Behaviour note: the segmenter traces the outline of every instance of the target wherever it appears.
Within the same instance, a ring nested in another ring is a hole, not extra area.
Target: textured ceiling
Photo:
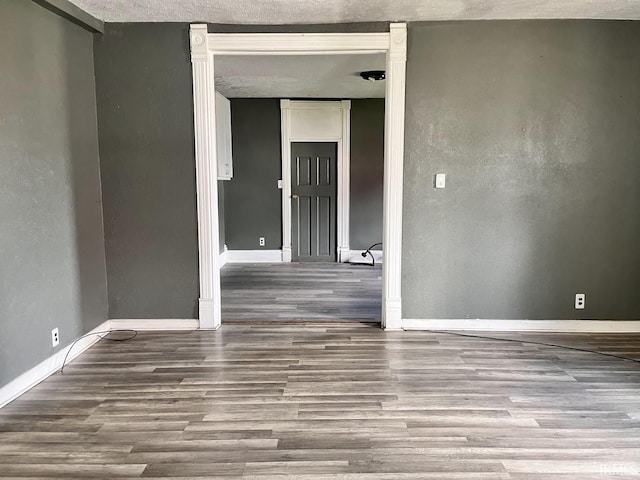
[[[358,74],[363,70],[385,70],[385,54],[371,55],[321,55],[297,56],[215,56],[216,89],[229,98],[250,98],[254,97],[273,98],[383,98],[385,94],[385,82],[371,82],[363,80]]]
[[[244,24],[297,24],[340,23],[400,20],[410,21],[433,20],[562,18],[625,19],[640,19],[640,0],[70,0],[96,17],[107,22],[198,22]]]

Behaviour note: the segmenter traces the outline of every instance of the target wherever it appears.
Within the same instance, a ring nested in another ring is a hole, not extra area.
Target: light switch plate
[[[277,182],[277,187],[278,189],[282,189],[283,187],[283,182],[280,178]]]
[[[444,189],[446,185],[446,174],[440,173],[435,175],[435,188],[440,189]]]

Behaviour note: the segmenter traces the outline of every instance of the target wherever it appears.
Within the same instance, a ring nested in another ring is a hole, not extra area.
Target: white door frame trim
[[[350,114],[351,100],[333,101],[295,101],[284,99],[281,102],[281,140],[282,152],[281,156],[282,170],[282,236],[283,240],[282,251],[282,262],[291,262],[292,258],[291,185],[291,142],[333,142],[337,144],[337,262],[349,262],[349,249],[350,152]],[[313,131],[306,131],[303,135],[294,133],[292,110],[310,111],[320,116],[325,112],[334,112],[339,111],[340,128],[331,128],[331,118],[326,119],[322,118],[311,126]]]
[[[402,196],[403,170],[407,30],[404,23],[390,24],[389,32],[377,33],[260,34],[210,34],[206,24],[191,24],[190,39],[193,81],[197,202],[200,288],[199,309],[200,329],[217,329],[221,324],[221,310],[217,186],[217,164],[215,122],[215,88],[214,61],[215,55],[285,55],[383,53],[387,54],[385,114],[385,150],[383,232],[383,260],[382,326],[386,329],[398,330],[402,328],[401,300]]]

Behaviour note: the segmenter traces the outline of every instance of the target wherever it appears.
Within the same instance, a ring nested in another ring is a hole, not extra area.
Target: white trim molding
[[[190,36],[193,71],[194,111],[200,271],[200,328],[216,328],[221,324],[220,295],[220,258],[218,246],[217,159],[215,131],[215,104],[213,100],[215,89],[214,63],[215,55],[253,55],[368,54],[387,53],[385,119],[385,153],[383,235],[384,249],[382,326],[387,329],[402,329],[401,313],[402,185],[403,177],[405,90],[406,72],[406,23],[392,23],[387,33],[241,34],[221,34],[209,33],[205,24],[191,24]],[[340,231],[338,250],[341,262],[346,260],[350,254],[348,244],[348,216],[341,216],[343,227]],[[339,155],[344,156],[349,152],[347,123],[344,119],[341,137],[345,140],[339,148]],[[291,245],[283,240],[281,261],[291,261]],[[283,201],[283,229],[290,232],[290,214]],[[289,196],[285,190],[290,188],[290,172],[283,170],[283,195]],[[349,179],[344,173],[339,176],[347,185],[340,191],[348,211],[348,198],[345,194]],[[292,109],[283,109],[283,128],[291,129],[291,119],[285,114]],[[290,155],[289,145],[283,145],[283,157]],[[310,141],[334,141],[330,139],[315,138]],[[344,115],[345,104],[340,101],[341,107]]]
[[[281,192],[282,196],[282,262],[292,262],[291,217],[291,172],[290,168],[291,160],[291,147],[289,142],[291,126],[291,113],[289,108],[285,108],[290,104],[290,100],[281,100],[281,166],[282,188]]]
[[[351,125],[351,100],[342,100],[342,125],[341,139],[338,143],[338,182],[337,205],[337,232],[338,240],[337,244],[338,262],[347,262],[349,257],[350,231],[350,177]]]
[[[68,352],[67,364],[76,358],[101,339],[98,332],[120,329],[131,329],[141,331],[163,331],[186,330],[197,330],[200,322],[196,319],[112,319],[104,322],[87,333],[85,337],[78,340],[75,344],[71,343],[7,384],[0,389],[0,408],[6,405],[60,370],[63,362]],[[69,352],[72,345],[73,349]]]
[[[219,268],[221,268],[228,263],[227,260],[227,251],[228,251],[225,247],[225,250],[221,253],[219,254],[218,259],[218,264]]]
[[[350,100],[336,101],[294,101],[285,99],[281,101],[281,116],[282,174],[283,180],[282,199],[283,231],[282,260],[288,262],[292,260],[291,187],[291,142],[337,142],[337,262],[349,262],[350,165],[350,120],[351,104]]]
[[[175,331],[196,330],[200,329],[199,320],[197,319],[112,319],[109,321],[110,329],[130,329],[140,331]]]
[[[402,250],[402,212],[405,109],[405,92],[407,36],[406,24],[390,24],[390,45],[387,56],[385,112],[385,148],[384,171],[383,222],[383,278],[382,325],[384,329],[397,330],[402,329],[401,274]]]
[[[210,52],[217,55],[287,55],[362,54],[385,53],[389,50],[389,33],[299,33],[289,34],[285,33],[223,34],[211,33],[209,37],[208,47]]]
[[[61,369],[65,357],[69,351],[71,344],[63,348],[23,374],[11,381],[0,389],[0,408],[9,403]],[[67,363],[74,359],[89,348],[101,338],[97,335],[90,335],[77,341],[67,359]],[[90,331],[87,335],[96,332],[106,331],[110,329],[110,322],[106,321]]]
[[[225,253],[225,264],[238,263],[282,263],[282,250],[227,250]]]
[[[199,321],[201,329],[217,329],[221,323],[221,297],[218,259],[219,253],[219,230],[217,157],[215,120],[215,108],[214,69],[213,55],[208,52],[208,32],[206,24],[191,25],[190,34],[191,55],[193,76],[193,88],[195,143],[198,228],[200,296],[199,301]]]
[[[402,319],[403,330],[480,331],[503,332],[530,332],[583,333],[640,333],[640,320],[552,320],[476,319]]]

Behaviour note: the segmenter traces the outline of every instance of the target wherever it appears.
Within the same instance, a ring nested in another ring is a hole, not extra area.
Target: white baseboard
[[[110,319],[110,329],[131,329],[141,331],[170,331],[197,330],[199,327],[199,319]]]
[[[71,345],[69,345],[13,380],[0,389],[0,408],[1,408],[40,383],[51,375],[59,371]],[[200,322],[196,319],[112,319],[104,322],[87,333],[92,333],[117,329],[132,329],[142,331],[198,330]],[[88,349],[101,338],[97,335],[92,335],[81,339],[74,345],[73,349],[67,358],[67,364]]]
[[[513,320],[491,319],[402,319],[402,326],[403,330],[449,330],[519,332],[598,333],[640,333],[640,320]]]
[[[366,250],[351,250],[349,253],[349,263],[371,263],[371,258],[368,254],[363,258],[361,254]],[[382,250],[372,250],[371,253],[373,254],[376,264],[381,264],[383,261],[383,254]]]
[[[347,247],[340,247],[340,245],[337,249],[338,261],[340,263],[345,263],[350,261],[351,255],[351,250]]]
[[[401,315],[401,299],[383,299],[382,310],[382,320],[381,324],[385,331],[399,331],[403,330],[403,321]]]
[[[219,268],[222,268],[227,262],[227,256],[228,250],[225,249],[222,253],[219,254],[218,258],[218,262]]]
[[[0,409],[47,378],[61,369],[63,361],[69,350],[71,345],[61,349],[57,352],[37,365],[13,380],[0,389]],[[72,350],[67,359],[67,363],[75,358],[85,351],[100,339],[98,335],[92,335],[81,339],[74,345]],[[110,329],[110,322],[106,321],[87,333],[106,331]]]
[[[283,261],[282,250],[228,250],[224,252],[225,258],[225,263],[280,263]]]
[[[218,262],[220,267],[230,263],[274,263],[291,262],[291,257],[287,261],[286,253],[281,250],[224,250],[218,257]],[[369,255],[365,258],[361,257],[362,250],[349,250],[348,261],[354,263],[370,263],[371,259]],[[372,250],[376,264],[382,264],[382,250]]]

